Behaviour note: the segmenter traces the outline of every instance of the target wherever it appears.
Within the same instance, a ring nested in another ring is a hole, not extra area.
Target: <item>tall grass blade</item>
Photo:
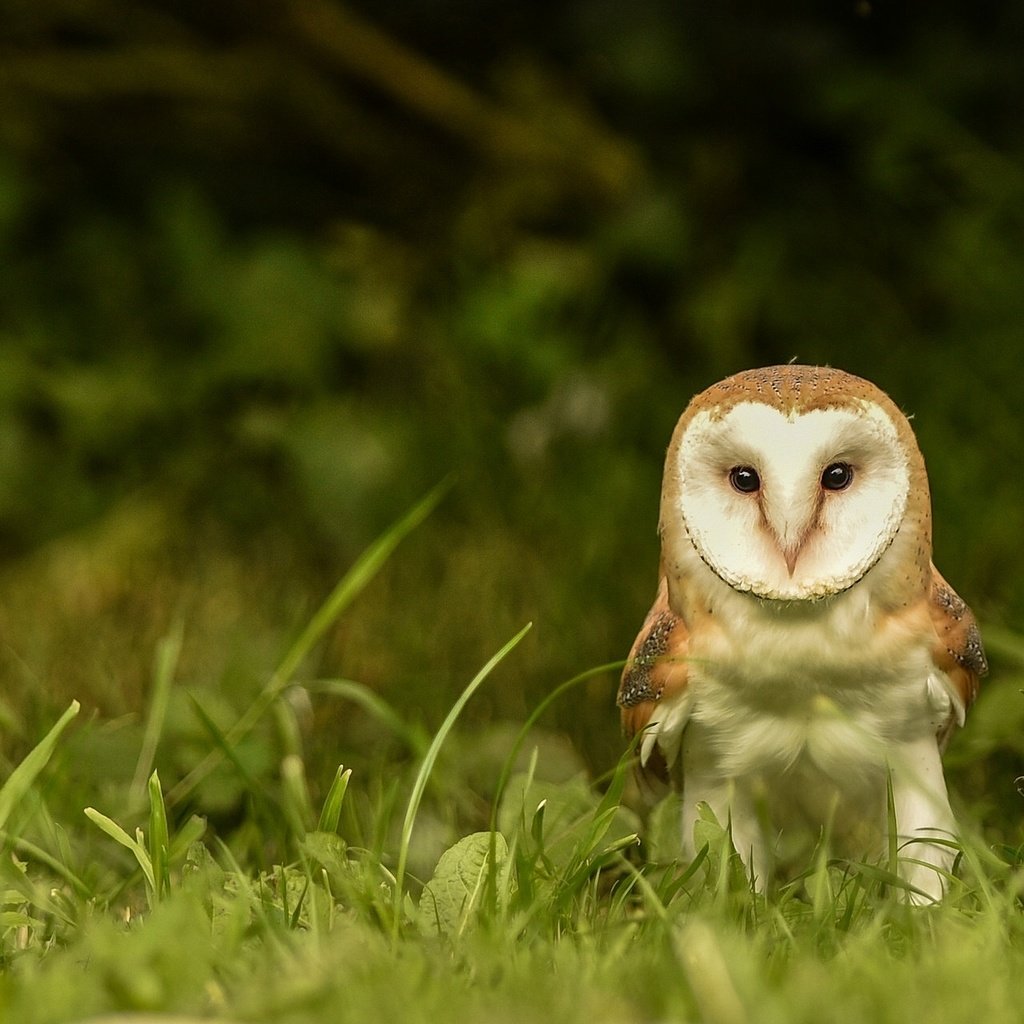
[[[451,481],[446,479],[432,490],[397,522],[376,539],[362,554],[335,587],[290,648],[256,699],[225,735],[226,745],[234,746],[247,736],[289,683],[303,660],[328,629],[381,569],[401,541],[427,518],[451,486]],[[212,751],[168,793],[168,802],[173,805],[188,796],[224,759],[224,747]]]
[[[899,846],[898,825],[895,804],[892,773],[889,769],[886,776],[886,807],[887,829],[887,869],[893,876],[898,876],[899,868]]]
[[[368,547],[336,586],[286,654],[267,687],[266,693],[283,688],[312,648],[322,637],[342,612],[377,574],[403,539],[426,519],[450,488],[451,480],[445,480],[434,488],[397,522]]]
[[[154,881],[154,899],[157,903],[169,892],[170,886],[169,854],[170,842],[168,823],[164,799],[158,774],[155,770],[148,780],[148,790],[150,809],[150,823],[149,850]]]
[[[402,829],[397,868],[395,874],[392,938],[397,938],[404,896],[403,885],[411,837],[418,809],[441,748],[463,709],[473,695],[493,670],[518,644],[532,627],[532,623],[528,623],[495,654],[481,669],[459,697],[435,735],[419,769],[407,807]]]
[[[171,633],[160,641],[157,647],[153,675],[153,685],[143,737],[130,791],[132,804],[141,802],[152,770],[169,703],[171,689],[183,640],[183,628],[180,621]]]
[[[0,789],[0,829],[4,828],[12,812],[29,790],[39,774],[50,760],[59,738],[67,726],[77,715],[80,709],[80,703],[75,699],[46,735],[14,769],[8,779]]]

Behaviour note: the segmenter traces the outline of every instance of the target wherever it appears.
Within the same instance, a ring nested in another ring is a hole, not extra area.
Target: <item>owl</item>
[[[675,427],[666,457],[660,512],[661,563],[656,598],[626,662],[617,698],[625,731],[637,740],[641,775],[672,782],[682,793],[682,854],[694,856],[693,831],[703,802],[731,829],[732,841],[758,888],[807,861],[820,841],[841,857],[881,860],[894,849],[909,901],[927,904],[943,897],[953,863],[955,831],[940,756],[971,704],[987,667],[975,617],[931,563],[931,508],[925,464],[908,420],[886,394],[866,380],[832,368],[786,365],[748,371],[730,377],[694,397]]]

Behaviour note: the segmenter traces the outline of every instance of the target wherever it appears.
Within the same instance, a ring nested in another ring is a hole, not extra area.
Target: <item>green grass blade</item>
[[[151,858],[143,843],[132,837],[112,819],[91,807],[87,807],[84,811],[85,815],[98,827],[111,838],[132,853],[142,870],[150,890],[155,891],[156,886]]]
[[[14,769],[8,779],[0,789],[0,829],[3,829],[15,807],[19,804],[51,757],[60,736],[68,725],[77,715],[80,709],[79,701],[72,701],[70,706],[46,735]]]
[[[381,569],[401,541],[427,518],[451,486],[451,481],[446,479],[432,490],[397,522],[376,539],[342,578],[289,649],[263,689],[247,710],[225,735],[226,745],[231,748],[245,738],[287,686],[303,660],[328,629]],[[185,798],[221,763],[227,751],[222,747],[210,752],[168,795],[168,802],[173,805]]]
[[[606,834],[619,810],[628,772],[631,768],[631,759],[627,753],[619,761],[608,786],[593,814],[590,828],[581,846],[588,854],[596,848]]]
[[[892,775],[891,769],[886,772],[886,807],[887,829],[887,868],[892,875],[897,876],[899,869],[899,848],[898,823],[896,814]]]
[[[281,761],[281,771],[283,802],[286,818],[291,822],[292,830],[299,839],[312,828],[313,812],[306,778],[305,765],[301,757],[290,753]]]
[[[587,670],[562,683],[549,693],[533,710],[522,726],[504,763],[493,801],[490,824],[491,833],[496,832],[498,811],[505,789],[512,774],[516,759],[530,731],[551,705],[561,698],[565,693],[584,682],[599,675],[622,668],[626,663],[623,659]]]
[[[645,876],[643,872],[630,863],[627,859],[621,858],[623,870],[632,876],[633,881],[644,897],[644,904],[647,909],[654,914],[663,925],[668,925],[670,921],[669,913],[663,900]]]
[[[339,825],[341,810],[352,773],[351,769],[345,769],[343,765],[339,765],[334,779],[324,802],[317,826],[317,831],[324,832],[336,833]]]
[[[183,639],[183,629],[180,621],[173,631],[158,643],[153,674],[153,687],[140,751],[130,791],[133,805],[141,802],[153,766],[169,703],[171,689]]]
[[[149,850],[154,881],[154,899],[157,903],[169,892],[170,886],[169,858],[170,838],[165,804],[158,775],[155,770],[148,780],[148,790],[150,809],[150,823]]]
[[[404,895],[403,886],[410,842],[417,812],[431,774],[442,746],[466,704],[493,670],[518,644],[533,626],[529,623],[504,645],[481,669],[459,697],[435,735],[418,772],[408,804],[402,829],[394,889],[393,938],[397,938]]]
[[[408,724],[388,703],[366,685],[353,680],[343,679],[327,679],[313,681],[305,686],[310,693],[322,693],[351,701],[387,728],[421,758],[425,754],[428,744],[428,739],[421,730]]]
[[[238,756],[234,746],[229,740],[227,736],[217,725],[195,695],[189,692],[190,700],[200,722],[212,739],[221,755],[220,761],[228,760],[238,773],[246,786],[251,792],[258,792],[260,787],[254,777]]]
[[[284,657],[266,689],[267,693],[283,688],[312,648],[354,599],[377,574],[403,539],[426,519],[450,488],[451,480],[445,480],[434,488],[397,522],[368,547],[336,586]]]
[[[74,889],[79,896],[87,899],[91,894],[91,890],[82,880],[57,857],[36,844],[20,837],[14,837],[4,831],[0,831],[0,843],[5,844],[10,843],[11,847],[19,854],[43,864]]]

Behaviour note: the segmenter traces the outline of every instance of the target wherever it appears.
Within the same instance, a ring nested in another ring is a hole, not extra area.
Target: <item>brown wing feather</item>
[[[933,655],[936,666],[949,677],[962,699],[965,709],[970,707],[977,696],[980,680],[989,670],[976,620],[970,609],[933,565],[929,607],[929,611],[936,638]],[[953,729],[953,720],[940,732],[940,739],[945,743]]]
[[[617,700],[625,733],[631,738],[646,727],[656,706],[663,698],[680,693],[687,685],[687,664],[688,634],[684,623],[669,607],[667,580],[662,574],[655,600],[631,649],[621,678]],[[668,781],[668,769],[656,753],[648,761],[645,769],[663,781]]]

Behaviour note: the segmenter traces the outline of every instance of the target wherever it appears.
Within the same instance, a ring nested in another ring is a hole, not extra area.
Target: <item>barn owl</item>
[[[942,898],[956,852],[948,844],[956,831],[939,758],[953,730],[962,723],[987,667],[975,617],[931,563],[931,508],[925,465],[909,422],[888,396],[868,381],[831,368],[787,365],[741,372],[696,395],[682,414],[667,450],[660,510],[661,563],[656,598],[630,653],[617,696],[626,733],[637,735],[641,773],[673,781],[682,792],[682,853],[693,857],[693,829],[703,802],[730,828],[734,844],[757,887],[807,856],[822,837],[842,856],[882,859],[890,848],[889,808],[895,811],[900,874],[912,902],[926,903]]]

